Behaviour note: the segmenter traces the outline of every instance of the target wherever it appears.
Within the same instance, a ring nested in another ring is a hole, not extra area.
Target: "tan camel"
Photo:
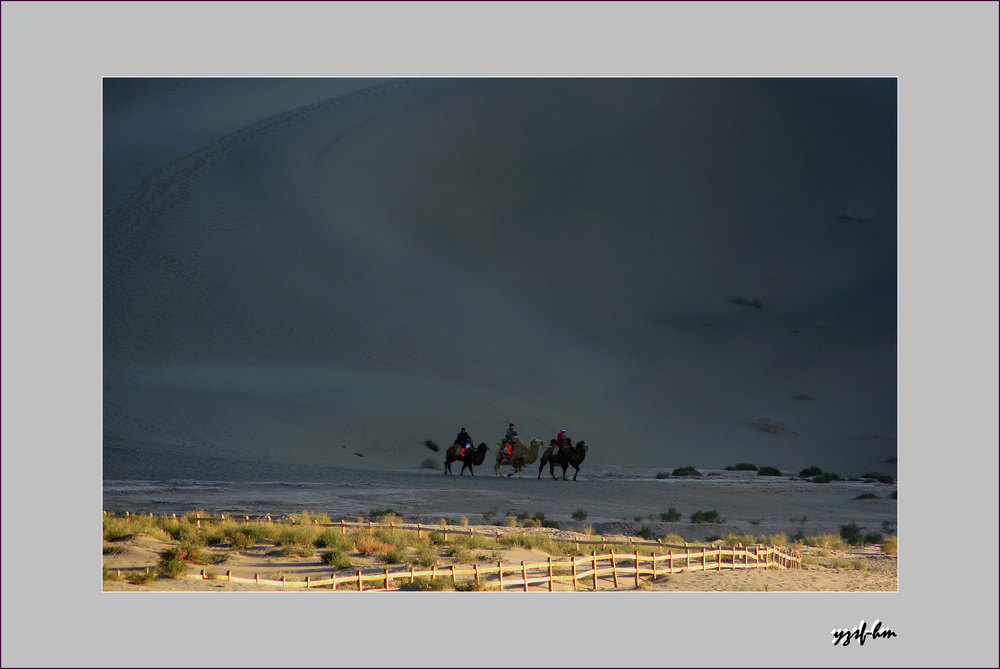
[[[587,446],[585,442],[581,441],[574,447],[568,437],[560,447],[556,447],[555,440],[551,440],[549,446],[543,454],[541,458],[538,476],[539,480],[544,467],[548,463],[553,479],[557,479],[554,469],[556,465],[561,465],[563,472],[562,480],[566,480],[567,466],[573,465],[575,472],[573,480],[576,482],[580,467],[586,456]]]
[[[524,464],[531,464],[538,459],[541,442],[537,439],[532,439],[530,443],[530,450],[519,437],[514,437],[514,446],[509,457],[503,452],[506,450],[504,446],[499,445],[496,454],[496,463],[494,469],[497,476],[501,476],[499,471],[501,464],[508,463],[513,466],[514,471],[508,473],[508,477],[513,476],[516,472],[520,477]]]
[[[474,477],[473,465],[482,465],[485,459],[485,455],[489,449],[485,443],[481,443],[475,450],[470,446],[465,449],[464,457],[458,456],[459,447],[453,444],[447,451],[444,465],[445,469],[445,474],[451,474],[451,462],[460,460],[464,463],[459,475],[463,475],[466,467]]]

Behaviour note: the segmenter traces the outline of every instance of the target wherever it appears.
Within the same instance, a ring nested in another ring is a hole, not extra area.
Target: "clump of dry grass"
[[[803,540],[806,546],[814,547],[833,548],[831,549],[843,550],[847,548],[847,544],[839,535],[831,534],[824,534],[805,537]]]
[[[881,544],[881,549],[884,554],[893,556],[897,555],[898,549],[898,541],[896,535],[884,538]]]
[[[358,552],[364,556],[370,556],[375,554],[388,552],[396,548],[393,544],[380,541],[374,538],[364,537],[355,541],[355,546]]]

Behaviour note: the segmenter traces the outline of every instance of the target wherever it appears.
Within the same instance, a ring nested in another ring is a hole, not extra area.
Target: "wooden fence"
[[[212,578],[240,583],[251,583],[292,588],[346,588],[359,591],[381,591],[398,590],[420,578],[448,578],[454,586],[464,584],[497,591],[512,590],[528,591],[532,585],[536,590],[553,591],[554,583],[569,583],[573,589],[600,590],[600,580],[611,576],[611,588],[632,586],[638,588],[643,577],[655,580],[666,575],[690,571],[716,571],[742,569],[801,568],[801,559],[798,555],[771,547],[708,547],[678,553],[669,550],[665,555],[642,556],[637,552],[599,554],[595,551],[589,556],[582,556],[516,565],[499,563],[495,566],[483,567],[473,564],[471,568],[451,566],[442,568],[407,569],[390,572],[388,567],[379,572],[359,570],[355,573],[339,575],[335,573],[328,578],[299,581],[263,579],[256,575],[252,578],[237,577],[228,572],[223,576],[209,574],[205,571],[188,577],[203,579]]]

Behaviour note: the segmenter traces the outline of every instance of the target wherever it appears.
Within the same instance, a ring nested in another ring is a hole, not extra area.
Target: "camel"
[[[565,439],[562,445],[557,448],[554,440],[550,440],[550,445],[541,458],[538,476],[539,480],[546,463],[550,468],[550,472],[554,480],[558,480],[554,471],[556,464],[561,465],[563,472],[562,480],[566,480],[567,466],[572,465],[575,470],[573,480],[576,482],[580,467],[586,456],[587,446],[582,440],[574,447],[569,439]]]
[[[501,476],[499,470],[501,465],[505,462],[511,463],[515,471],[508,473],[508,477],[513,476],[516,472],[520,477],[524,464],[532,464],[538,458],[541,442],[537,439],[532,439],[530,443],[530,450],[519,437],[514,437],[514,445],[510,457],[504,453],[505,447],[498,447],[496,455],[496,463],[494,469],[497,476]]]
[[[458,456],[458,446],[452,445],[447,451],[444,466],[446,475],[451,473],[451,463],[460,459],[463,463],[460,475],[464,475],[465,468],[469,468],[470,474],[474,475],[473,465],[482,465],[485,459],[485,455],[489,449],[485,443],[481,443],[474,451],[471,446],[466,448],[464,457]]]

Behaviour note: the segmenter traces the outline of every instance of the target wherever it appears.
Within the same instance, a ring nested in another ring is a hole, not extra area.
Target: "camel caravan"
[[[556,466],[562,467],[562,480],[567,480],[567,472],[569,465],[574,468],[573,482],[577,480],[581,465],[587,454],[587,444],[581,440],[574,446],[565,429],[561,430],[556,438],[550,440],[548,447],[542,452],[540,439],[532,439],[530,445],[526,445],[516,432],[511,422],[505,436],[497,445],[494,471],[496,476],[501,476],[500,469],[502,465],[510,464],[514,470],[506,474],[509,478],[515,474],[521,477],[524,466],[539,461],[538,479],[540,480],[544,469],[547,464],[552,478],[557,481]],[[452,474],[451,462],[462,461],[461,476],[467,468],[474,477],[474,466],[482,465],[489,449],[484,442],[474,449],[471,438],[463,426],[452,446],[446,451],[444,474]]]

